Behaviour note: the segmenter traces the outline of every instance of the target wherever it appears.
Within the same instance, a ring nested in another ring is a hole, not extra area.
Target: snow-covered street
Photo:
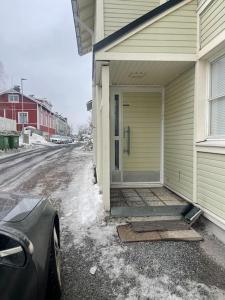
[[[197,228],[205,238],[205,242],[158,242],[122,244],[117,236],[116,227],[116,222],[107,223],[97,185],[93,185],[92,153],[85,152],[72,145],[70,146],[43,148],[24,156],[18,154],[18,157],[13,159],[5,158],[0,161],[0,180],[1,190],[40,195],[50,195],[54,205],[58,207],[61,217],[62,260],[63,280],[63,300],[75,300],[79,299],[106,300],[116,299],[120,300],[153,299],[219,299],[225,299],[225,247],[213,237],[208,235],[203,226]]]

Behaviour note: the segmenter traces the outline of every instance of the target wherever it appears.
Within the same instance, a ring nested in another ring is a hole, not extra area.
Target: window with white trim
[[[17,94],[8,94],[8,102],[14,103],[18,103],[19,101],[19,95]]]
[[[209,110],[210,116],[209,129],[209,133],[210,137],[221,138],[225,138],[225,56],[211,63],[211,75],[210,84],[211,88],[210,89]]]
[[[18,123],[21,124],[28,124],[28,112],[19,112],[18,115]]]

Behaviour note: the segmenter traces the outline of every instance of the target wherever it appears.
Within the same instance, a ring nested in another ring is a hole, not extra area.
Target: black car
[[[59,217],[57,212],[53,207],[49,198],[42,198],[27,196],[10,195],[4,193],[0,193],[0,300],[56,300],[60,299],[61,291],[60,264],[60,238]]]

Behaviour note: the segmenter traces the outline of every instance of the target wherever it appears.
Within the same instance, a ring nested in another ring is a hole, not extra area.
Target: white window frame
[[[209,71],[208,80],[208,84],[209,90],[208,88],[208,92],[207,115],[207,140],[220,141],[225,141],[225,135],[211,135],[211,105],[212,101],[215,101],[223,97],[225,97],[225,94],[215,98],[212,98],[212,64],[224,58],[225,58],[225,54],[223,54],[215,59],[215,58],[209,61]]]
[[[8,94],[8,102],[11,103],[19,103],[19,94]],[[13,97],[13,100],[11,100],[10,101],[10,97]],[[14,100],[15,98],[18,100]]]
[[[28,112],[18,112],[18,124],[28,124],[29,122],[29,116]],[[20,120],[20,115],[22,114],[26,114],[27,118],[27,123],[21,123]]]

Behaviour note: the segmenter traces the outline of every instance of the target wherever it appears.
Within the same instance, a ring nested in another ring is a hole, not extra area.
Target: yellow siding
[[[186,72],[167,86],[165,90],[165,128],[164,139],[165,147],[164,151],[165,177],[165,184],[175,191],[192,200],[193,178],[193,120],[194,98],[194,67],[192,69]]]
[[[211,2],[211,3],[203,12],[200,17],[200,31],[201,49],[205,46],[210,42],[219,34],[224,30],[225,30],[225,1],[223,0],[215,0]]]
[[[195,0],[180,8],[135,34],[123,41],[119,44],[108,51],[116,52],[143,53],[145,52],[150,53],[171,53],[194,54],[196,53],[197,34],[197,16],[196,18],[197,1]]]
[[[225,155],[199,152],[197,158],[197,200],[200,205],[204,208],[210,211],[221,218],[225,219],[225,159]]]
[[[130,155],[124,154],[123,161],[124,171],[160,171],[160,135],[161,113],[161,95],[158,93],[124,93],[123,98],[123,104],[129,104],[129,106],[123,106],[124,128],[130,125],[131,131],[131,151]]]
[[[105,36],[107,36],[121,28],[139,17],[153,9],[159,5],[159,0],[104,0],[104,14],[105,32]]]

